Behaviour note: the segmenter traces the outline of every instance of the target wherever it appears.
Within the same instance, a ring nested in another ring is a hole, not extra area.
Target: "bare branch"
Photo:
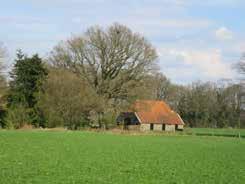
[[[137,33],[133,33],[131,30],[124,26],[119,24],[114,24],[107,29],[96,26],[88,29],[83,36],[75,37],[65,42],[62,42],[52,51],[50,59],[57,66],[62,66],[78,73],[89,82],[89,83],[100,95],[115,99],[123,96],[122,93],[126,94],[129,90],[128,87],[137,86],[142,76],[148,73],[153,69],[157,56],[155,48],[143,37]]]

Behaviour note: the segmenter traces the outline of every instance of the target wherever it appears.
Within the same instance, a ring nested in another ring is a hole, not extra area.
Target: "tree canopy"
[[[10,74],[11,79],[10,84],[10,94],[8,100],[8,104],[9,106],[13,106],[16,104],[20,104],[25,105],[28,107],[33,107],[36,103],[35,94],[39,89],[41,85],[42,81],[47,74],[47,72],[42,62],[42,60],[37,54],[32,56],[32,57],[25,56],[21,51],[17,51],[17,58],[15,61],[14,67]]]
[[[139,85],[145,74],[149,74],[153,69],[156,62],[157,56],[155,48],[142,36],[137,33],[133,33],[130,29],[125,26],[119,24],[115,24],[106,29],[97,26],[89,28],[82,36],[77,36],[65,42],[62,42],[54,48],[50,58],[51,62],[56,66],[67,68],[78,74],[89,83],[89,85],[95,89],[96,93],[108,99],[128,99],[130,89]]]
[[[36,119],[37,119],[37,113],[35,107],[37,100],[35,95],[39,91],[47,73],[41,58],[37,54],[30,57],[24,55],[20,49],[17,53],[17,58],[15,61],[14,67],[10,73],[11,80],[9,84],[9,90],[7,99],[8,103],[7,104],[9,108],[8,117],[10,123],[18,124],[21,122],[14,122],[15,120],[20,121],[21,118],[22,124],[27,123],[38,123]],[[11,111],[17,112],[12,114]]]

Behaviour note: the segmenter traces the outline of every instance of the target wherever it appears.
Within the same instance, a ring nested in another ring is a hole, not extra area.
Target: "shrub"
[[[31,124],[32,121],[30,117],[30,112],[31,110],[24,107],[25,106],[19,105],[18,106],[12,107],[8,109],[7,113],[5,118],[6,128],[10,129],[15,128],[21,128],[25,125],[27,124]]]

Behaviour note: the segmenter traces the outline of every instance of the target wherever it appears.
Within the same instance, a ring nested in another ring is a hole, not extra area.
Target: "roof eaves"
[[[140,118],[137,114],[137,112],[133,112],[135,113],[135,115],[141,124],[142,124],[142,122]]]
[[[184,126],[185,124],[184,122],[178,113],[177,114],[181,121]]]

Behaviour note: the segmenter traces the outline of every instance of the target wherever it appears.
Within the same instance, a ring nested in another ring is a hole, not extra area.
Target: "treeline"
[[[37,54],[30,57],[18,51],[13,69],[10,73],[10,79],[8,83],[1,75],[1,127],[8,128],[20,128],[26,125],[31,125],[35,127],[65,127],[71,129],[79,129],[85,127],[110,128],[116,126],[116,118],[119,112],[126,111],[132,102],[137,99],[151,99],[164,100],[175,110],[182,116],[187,126],[194,127],[245,127],[244,122],[240,121],[240,101],[239,94],[241,90],[241,85],[229,83],[221,83],[223,84],[197,82],[187,86],[178,85],[174,84],[162,74],[158,71],[157,62],[157,53],[155,49],[145,38],[122,25],[115,24],[105,29],[98,27],[91,27],[81,36],[77,36],[65,41],[59,43],[50,53],[49,57],[43,61]]]
[[[210,127],[214,128],[235,127],[239,127],[244,126],[244,122],[241,123],[240,118],[240,99],[239,94],[241,89],[241,85],[231,84],[226,84],[208,83],[196,82],[189,86],[183,88],[179,95],[179,99],[174,98],[172,103],[177,104],[175,107],[176,110],[190,127]],[[171,100],[169,102],[171,105]]]

